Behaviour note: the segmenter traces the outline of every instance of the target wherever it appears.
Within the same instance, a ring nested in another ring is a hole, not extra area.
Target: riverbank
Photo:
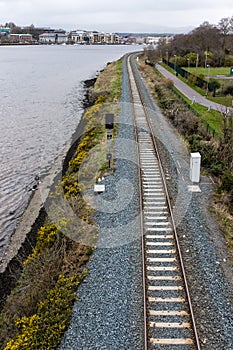
[[[94,105],[86,110],[76,131],[73,136],[71,144],[61,169],[56,168],[55,180],[50,178],[44,190],[38,188],[35,192],[34,198],[41,194],[42,199],[45,198],[45,192],[52,188],[47,202],[43,202],[43,209],[46,209],[46,215],[43,226],[38,230],[36,243],[32,247],[30,232],[25,240],[31,245],[31,253],[23,260],[15,262],[19,265],[18,276],[12,276],[17,285],[10,297],[5,294],[6,302],[0,317],[1,343],[1,349],[5,349],[7,343],[6,349],[11,349],[12,346],[21,346],[25,335],[18,325],[18,320],[25,324],[29,321],[28,326],[24,329],[30,342],[30,348],[34,348],[35,334],[35,326],[37,330],[37,341],[40,341],[41,348],[48,348],[50,343],[58,342],[61,335],[63,333],[72,311],[72,307],[75,297],[77,286],[87,273],[85,265],[93,251],[93,243],[95,239],[97,229],[91,218],[93,212],[85,202],[79,189],[78,178],[79,167],[91,150],[106,138],[104,124],[104,114],[98,112],[105,99],[106,89],[100,97],[101,83],[99,83],[97,91],[93,91],[92,82],[88,81],[88,95],[96,96]],[[58,213],[61,209],[59,192],[64,197],[66,206],[72,208],[73,212],[77,217],[82,225],[76,226],[71,217]],[[112,90],[112,85],[119,76],[116,72],[117,63],[108,64],[108,69],[111,70],[112,78],[108,81],[109,95]],[[91,238],[91,244],[86,241],[82,242],[82,237]],[[50,312],[55,316],[55,320],[49,318]],[[53,294],[53,306],[50,305],[50,298]],[[54,322],[56,322],[56,335],[54,335]],[[39,335],[53,334],[53,337]],[[90,233],[84,229],[89,226]],[[42,329],[46,323],[46,330]],[[62,300],[59,299],[62,293]],[[106,156],[104,152],[104,162]]]
[[[56,159],[48,174],[32,193],[31,197],[12,235],[0,265],[0,310],[1,308],[1,304],[6,300],[7,296],[14,287],[21,273],[23,266],[23,262],[32,251],[36,241],[36,237],[38,230],[45,222],[47,215],[46,208],[46,204],[50,189],[55,186],[56,183],[66,171],[70,160],[73,156],[85,128],[86,122],[82,117],[73,135],[71,140],[67,145],[64,150],[65,157],[62,155]],[[83,82],[84,88],[82,105],[84,110],[93,104],[94,96],[94,85],[97,78],[92,78]]]
[[[57,156],[71,138],[81,117],[82,109],[81,103],[82,89],[82,82],[89,77],[95,77],[96,72],[100,71],[106,63],[117,59],[126,52],[134,48],[123,46],[91,46],[85,47],[71,46],[63,47],[55,46],[1,47],[0,63],[3,68],[1,75],[1,86],[4,98],[1,103],[0,120],[1,126],[0,130],[1,150],[0,156],[1,164],[0,230],[0,261],[3,255],[19,217],[23,214],[18,208],[25,208],[31,193],[31,189],[36,184],[35,178],[38,174],[41,177],[47,174]],[[29,63],[31,68],[27,69]],[[53,86],[57,87],[55,92]],[[17,88],[22,85],[22,89]]]

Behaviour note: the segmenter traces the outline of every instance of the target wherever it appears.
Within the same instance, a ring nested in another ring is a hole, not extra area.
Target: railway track
[[[141,219],[143,252],[144,298],[145,349],[160,349],[173,350],[177,349],[188,350],[201,349],[196,328],[188,286],[178,238],[172,212],[172,208],[167,191],[166,182],[152,129],[145,102],[144,92],[141,87],[141,82],[132,54],[127,59],[127,66],[135,123],[135,134],[138,150],[138,159],[141,175],[140,179],[141,199]]]

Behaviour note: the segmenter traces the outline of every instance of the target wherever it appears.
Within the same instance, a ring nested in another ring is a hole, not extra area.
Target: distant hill
[[[125,32],[117,32],[117,34],[124,37],[128,36],[137,37],[150,37],[148,36],[157,37],[165,37],[172,36],[175,34],[173,33],[139,33],[127,32],[129,33]]]

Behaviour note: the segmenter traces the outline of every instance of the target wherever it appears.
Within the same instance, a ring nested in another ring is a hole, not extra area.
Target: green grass
[[[223,75],[230,76],[230,67],[210,67],[209,72],[211,77],[212,76]],[[204,76],[208,76],[208,68],[205,69],[204,67],[198,67],[196,70],[196,67],[190,67],[188,70],[188,67],[180,67],[183,69],[187,71],[189,70],[189,72],[195,75],[198,75],[203,74]],[[167,64],[162,63],[161,65],[169,71],[174,74],[174,70],[166,65]],[[233,79],[233,74],[232,76],[232,81]]]
[[[202,121],[209,124],[209,125],[219,136],[222,135],[223,130],[222,129],[223,127],[221,114],[218,112],[214,110],[208,111],[208,109],[207,109],[201,105],[197,104],[197,106],[195,107],[201,116]]]
[[[116,62],[115,79],[112,84],[110,90],[111,91],[110,95],[112,98],[116,98],[117,97],[119,99],[121,95],[122,85],[122,59]]]
[[[221,136],[223,132],[222,127],[223,127],[221,115],[220,113],[214,110],[210,110],[210,111],[205,107],[197,103],[195,103],[192,105],[190,100],[179,91],[178,89],[174,88],[175,92],[181,97],[190,108],[192,110],[201,118],[202,122],[206,125],[208,124],[212,130],[213,129],[215,132],[216,136]]]
[[[196,70],[196,67],[190,67],[189,69],[190,73],[198,75],[202,74],[207,76],[209,71],[210,75],[210,76],[223,75],[230,75],[230,67],[210,67],[210,69],[206,68],[206,69],[203,67],[198,67]],[[188,67],[181,67],[184,69],[188,71]],[[233,79],[233,76],[232,77]]]
[[[208,99],[214,102],[225,105],[225,106],[232,107],[232,105],[233,97],[209,97]]]

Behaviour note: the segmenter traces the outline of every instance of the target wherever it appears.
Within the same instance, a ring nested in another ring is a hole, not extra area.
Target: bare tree
[[[233,15],[230,19],[230,17],[222,18],[219,22],[218,27],[220,31],[221,39],[222,57],[222,59],[224,59],[226,54],[230,51],[227,47],[228,37],[233,31]],[[223,63],[222,61],[221,63]]]

